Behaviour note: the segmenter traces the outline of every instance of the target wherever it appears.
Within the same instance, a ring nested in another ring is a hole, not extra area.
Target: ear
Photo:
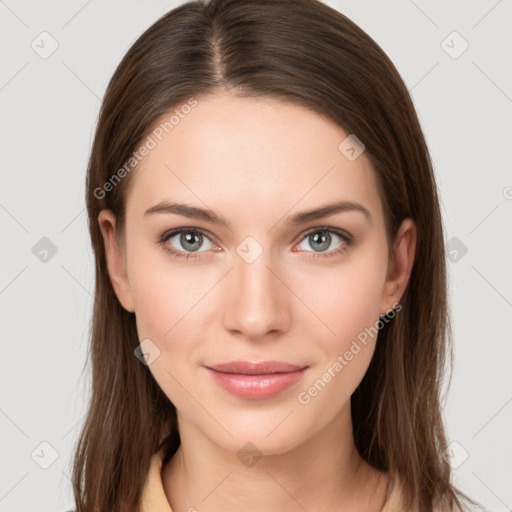
[[[416,225],[412,219],[408,218],[402,222],[394,241],[389,261],[387,276],[384,285],[380,308],[381,316],[386,315],[401,298],[409,280],[414,261],[416,246],[417,234]]]
[[[134,312],[134,308],[133,301],[126,269],[126,260],[124,252],[118,244],[116,233],[116,218],[113,212],[107,209],[104,209],[99,212],[98,221],[102,233],[109,276],[114,290],[122,306],[129,312]]]

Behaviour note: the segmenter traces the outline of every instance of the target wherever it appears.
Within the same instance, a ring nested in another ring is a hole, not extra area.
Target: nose
[[[258,341],[273,333],[274,336],[289,329],[291,317],[292,295],[288,288],[285,276],[272,264],[270,252],[264,251],[256,260],[249,263],[242,258],[237,256],[234,261],[234,267],[227,279],[227,298],[223,313],[223,320],[225,329],[251,341]]]

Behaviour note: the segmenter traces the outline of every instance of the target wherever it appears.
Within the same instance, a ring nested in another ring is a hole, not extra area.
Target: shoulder
[[[441,506],[434,507],[434,512],[466,512],[463,510],[459,507],[455,505],[453,507]]]
[[[437,506],[439,507],[434,507],[434,512],[464,512],[463,510],[456,506],[454,506],[451,508],[444,506]]]
[[[405,510],[410,510],[410,508],[405,501],[401,479],[395,475],[390,480],[386,501],[382,512],[402,512]],[[433,508],[433,512],[466,512],[456,506],[450,508],[445,505],[438,505]]]

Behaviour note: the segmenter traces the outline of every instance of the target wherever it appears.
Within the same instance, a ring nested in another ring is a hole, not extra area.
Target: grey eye
[[[323,229],[324,230],[318,230],[311,233],[305,237],[301,244],[307,241],[314,252],[325,252],[330,249],[331,250],[338,248],[344,241],[341,236],[331,231]],[[338,238],[341,242],[335,247],[330,247],[333,240],[333,236]],[[303,248],[300,250],[309,250]]]
[[[211,244],[208,238],[200,232],[195,230],[184,230],[168,238],[168,242],[176,249],[181,251],[190,252],[196,252],[203,248],[204,250],[204,241],[207,240]],[[176,239],[177,237],[180,245],[176,246],[172,241]],[[207,246],[205,250],[211,248],[211,245]]]

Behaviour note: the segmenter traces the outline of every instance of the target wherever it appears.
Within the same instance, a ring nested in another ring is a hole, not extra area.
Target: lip
[[[218,385],[236,396],[247,399],[263,399],[270,398],[293,386],[302,378],[308,367],[277,361],[250,362],[246,361],[234,361],[206,367]]]

